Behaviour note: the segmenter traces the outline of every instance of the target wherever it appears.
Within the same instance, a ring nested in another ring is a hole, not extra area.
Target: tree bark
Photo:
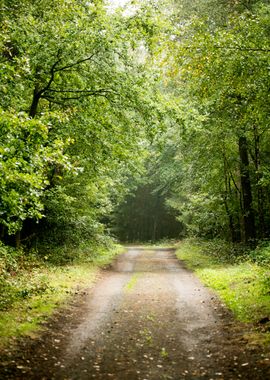
[[[37,85],[34,90],[31,106],[29,111],[29,115],[32,119],[33,118],[36,116],[39,102],[41,95],[41,93]]]
[[[263,190],[260,184],[261,175],[260,172],[260,138],[257,127],[255,124],[253,128],[254,142],[254,163],[256,171],[256,178],[257,196],[258,218],[258,232],[259,238],[264,238],[265,236],[265,228],[264,207],[264,197]]]
[[[0,240],[2,241],[4,239],[5,235],[5,226],[0,224]]]
[[[255,218],[252,204],[253,199],[252,198],[251,182],[250,178],[249,165],[248,149],[247,140],[245,136],[240,136],[238,143],[239,147],[240,167],[241,189],[242,192],[243,206],[244,242],[249,243],[256,238]]]

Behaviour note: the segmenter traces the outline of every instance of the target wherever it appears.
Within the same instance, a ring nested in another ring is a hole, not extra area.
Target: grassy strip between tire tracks
[[[205,285],[211,288],[218,294],[220,298],[233,313],[237,319],[243,322],[251,323],[253,327],[247,337],[250,343],[255,344],[270,344],[270,269],[269,265],[260,265],[244,255],[228,259],[221,254],[215,253],[215,244],[193,239],[189,239],[183,241],[177,245],[176,256],[185,262],[188,268],[192,269],[198,276]]]
[[[82,289],[91,287],[100,273],[100,268],[110,263],[116,255],[124,251],[122,246],[116,246],[107,250],[103,250],[100,255],[95,258],[90,262],[84,262],[62,266],[44,265],[27,270],[21,270],[12,280],[11,285],[25,293],[25,297],[21,297],[5,310],[0,311],[0,348],[4,347],[19,336],[25,335],[35,337],[42,325],[54,311],[55,309],[68,303],[72,296]]]

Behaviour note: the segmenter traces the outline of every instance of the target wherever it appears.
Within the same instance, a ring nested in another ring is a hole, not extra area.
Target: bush
[[[41,277],[37,278],[35,274],[35,268],[44,265],[38,257],[37,252],[33,251],[29,251],[27,254],[21,249],[17,249],[7,246],[0,242],[0,310],[6,310],[16,301],[30,297],[30,296],[44,292],[48,287],[46,279]]]
[[[214,239],[210,240],[198,239],[197,238],[192,241],[191,239],[192,244],[199,245],[201,252],[212,257],[214,259],[219,263],[229,264],[238,263],[246,261],[249,254],[249,248],[242,244],[231,243],[221,239]]]
[[[250,259],[255,262],[259,265],[270,265],[270,241],[262,241],[254,250],[250,252]]]
[[[0,276],[4,276],[8,273],[16,272],[18,270],[19,266],[20,257],[22,256],[22,252],[21,250],[17,250],[14,248],[7,246],[0,242]]]
[[[13,303],[16,299],[16,295],[17,291],[16,290],[5,278],[1,277],[0,278],[0,310],[4,310],[9,308]]]

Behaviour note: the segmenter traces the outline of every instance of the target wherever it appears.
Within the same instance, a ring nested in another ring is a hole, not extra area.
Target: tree
[[[176,23],[175,33],[171,39],[169,52],[170,60],[164,63],[169,81],[167,89],[178,102],[178,120],[168,133],[167,139],[173,140],[175,145],[175,159],[178,163],[178,170],[182,173],[180,182],[173,185],[174,195],[169,202],[178,209],[180,219],[185,221],[191,230],[209,236],[229,236],[229,231],[232,240],[237,240],[240,228],[242,241],[250,242],[256,237],[267,236],[265,219],[269,220],[269,210],[267,203],[269,189],[263,179],[263,168],[269,166],[265,148],[269,139],[268,119],[269,115],[269,99],[268,95],[269,77],[267,72],[269,63],[269,30],[267,26],[269,19],[269,5],[256,6],[255,2],[246,8],[232,7],[233,12],[224,12],[223,23],[217,22],[214,14],[210,12],[205,18],[197,13],[188,18],[187,14]],[[248,5],[242,1],[240,5]]]
[[[72,166],[69,159],[63,152],[68,143],[57,139],[50,141],[48,137],[49,131],[48,125],[42,119],[36,120],[32,120],[23,113],[16,115],[12,115],[7,112],[2,112],[0,116],[1,133],[0,134],[1,173],[0,177],[1,189],[0,222],[2,226],[2,238],[7,230],[10,235],[21,230],[23,223],[28,217],[37,220],[43,216],[44,206],[42,199],[43,193],[49,183],[50,171],[50,167],[56,165],[65,170],[70,170]]]
[[[137,51],[143,46],[144,56],[153,44],[156,16],[150,16],[147,6],[141,5],[133,15],[124,15],[120,12],[110,14],[102,1],[48,1],[37,2],[30,0],[12,2],[5,0],[2,5],[1,24],[1,52],[0,71],[3,79],[0,86],[1,98],[0,106],[3,111],[3,125],[8,123],[13,143],[11,158],[3,156],[3,162],[9,167],[3,174],[7,194],[2,193],[3,212],[1,224],[10,228],[2,234],[18,232],[25,240],[34,232],[40,234],[40,228],[33,221],[46,217],[42,223],[42,229],[53,224],[58,232],[65,229],[65,222],[69,237],[72,229],[76,232],[83,223],[91,236],[93,229],[125,191],[124,182],[128,175],[139,170],[144,148],[141,142],[154,130],[160,116],[155,97],[158,90],[155,78],[144,59],[139,59]],[[31,181],[24,181],[24,186],[10,185],[7,179],[11,161],[18,161],[23,148],[25,159],[16,172],[21,179],[23,172],[31,173]],[[13,224],[14,212],[20,202],[26,205]],[[16,187],[17,204],[11,209],[5,199],[13,200],[15,195],[13,187]],[[17,131],[21,122],[23,127],[18,135]],[[5,150],[4,134],[2,139]],[[34,188],[35,196],[31,193]]]

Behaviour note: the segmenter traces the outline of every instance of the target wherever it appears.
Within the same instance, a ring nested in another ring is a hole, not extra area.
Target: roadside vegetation
[[[236,318],[241,321],[251,323],[254,328],[250,330],[249,338],[251,342],[269,344],[270,340],[270,249],[269,242],[257,247],[256,249],[247,251],[247,247],[233,245],[220,240],[208,241],[200,239],[186,239],[178,244],[176,252],[177,257],[185,262],[188,268],[193,269],[205,285],[211,288],[218,294],[220,298],[233,313]]]
[[[0,297],[0,335],[1,339],[0,348],[6,344],[12,339],[22,335],[28,335],[33,336],[53,312],[56,308],[63,307],[71,300],[72,296],[91,287],[98,276],[100,272],[100,268],[110,263],[116,255],[123,251],[122,246],[112,243],[104,247],[92,247],[87,256],[81,257],[77,254],[76,260],[70,261],[60,265],[50,262],[50,257],[42,259],[35,253],[26,255],[22,250],[16,250],[2,246],[0,246],[0,261],[1,279],[0,286],[1,290]]]

